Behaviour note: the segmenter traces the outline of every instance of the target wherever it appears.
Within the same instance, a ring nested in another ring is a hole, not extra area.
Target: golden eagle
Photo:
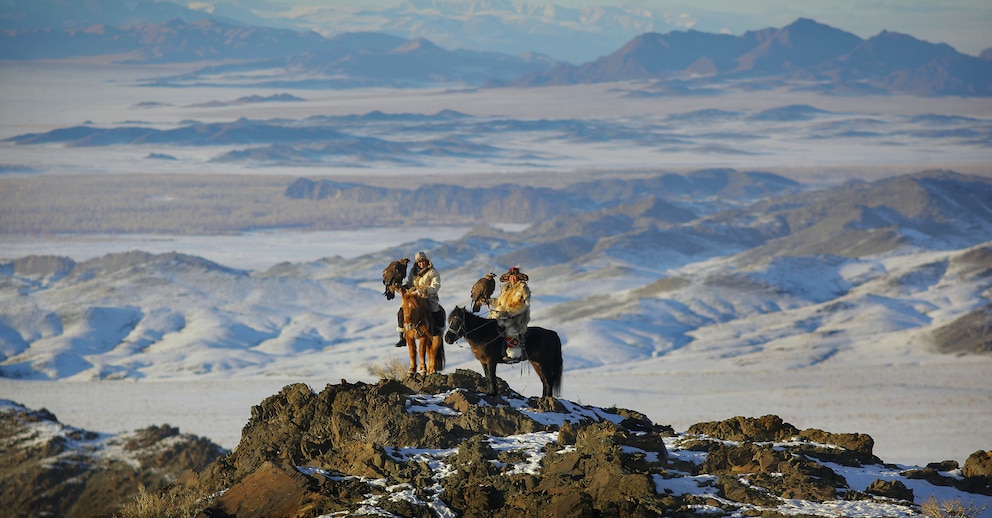
[[[407,273],[407,266],[410,262],[410,258],[402,258],[389,264],[383,271],[382,281],[385,287],[384,295],[387,300],[392,300],[395,296],[395,290],[399,288],[403,283]]]
[[[489,273],[475,282],[471,290],[471,297],[473,301],[473,307],[472,312],[477,313],[483,304],[489,305],[496,286],[494,273]]]

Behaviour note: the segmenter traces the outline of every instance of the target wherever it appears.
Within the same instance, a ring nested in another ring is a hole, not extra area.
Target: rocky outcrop
[[[500,396],[484,396],[485,380],[474,371],[460,370],[453,373],[367,383],[330,384],[318,392],[303,384],[290,385],[254,407],[238,448],[200,473],[198,483],[207,494],[224,492],[219,498],[205,502],[202,516],[289,517],[329,514],[377,513],[404,516],[653,516],[691,514],[704,507],[720,513],[778,516],[833,506],[878,506],[878,513],[891,514],[914,505],[914,495],[897,468],[886,468],[872,452],[873,440],[865,434],[837,434],[814,429],[800,430],[776,416],[742,417],[694,425],[683,435],[632,410],[585,406],[559,399],[523,398],[501,382]],[[845,470],[885,471],[893,475],[855,487],[844,477]],[[950,478],[961,471],[956,466],[938,476]]]
[[[58,516],[63,517],[85,517],[110,514],[139,493],[139,487],[154,493],[177,481],[184,472],[203,469],[226,452],[214,443],[196,436],[179,433],[179,429],[166,425],[151,427],[121,435],[103,435],[61,424],[53,414],[44,409],[35,411],[7,400],[0,400],[0,505],[4,516],[15,517]]]
[[[952,460],[908,470],[884,463],[874,455],[871,436],[799,429],[774,415],[698,423],[682,434],[633,410],[587,406],[552,398],[524,398],[499,379],[499,396],[485,396],[486,380],[474,371],[457,369],[454,373],[381,380],[375,384],[340,382],[316,391],[304,384],[291,384],[253,407],[238,448],[205,464],[218,452],[202,440],[179,435],[174,428],[162,425],[112,439],[55,424],[53,415],[8,404],[3,422],[3,503],[16,503],[14,517],[40,512],[71,516],[107,514],[112,497],[120,504],[133,499],[127,492],[141,483],[162,498],[144,500],[144,506],[124,505],[118,517],[179,516],[266,518],[361,515],[494,517],[498,516],[629,517],[684,516],[699,514],[750,516],[910,516],[920,512],[917,506],[937,488],[971,500],[990,495],[990,453],[981,450],[970,456],[963,470]],[[103,451],[99,461],[79,462],[86,444],[90,452]],[[181,513],[162,508],[175,500],[185,502]],[[70,494],[71,480],[83,480],[83,490]],[[179,464],[199,470],[172,476]],[[41,435],[41,423],[64,433]],[[28,476],[22,466],[49,465]]]

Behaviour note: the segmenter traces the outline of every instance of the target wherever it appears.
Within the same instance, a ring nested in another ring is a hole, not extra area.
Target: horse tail
[[[552,394],[556,397],[560,396],[562,382],[563,366],[562,344],[559,334],[554,331],[549,331],[553,340],[550,348],[551,358],[551,373],[549,373],[549,380],[552,387]]]
[[[436,371],[442,371],[445,367],[445,356],[444,341],[441,337],[441,335],[439,335],[433,339],[437,341],[438,345],[434,361],[435,361],[435,367]]]

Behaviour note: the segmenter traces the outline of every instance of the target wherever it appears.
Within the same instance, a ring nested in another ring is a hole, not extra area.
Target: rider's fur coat
[[[500,326],[504,328],[504,333],[508,336],[523,337],[530,319],[530,302],[531,292],[526,282],[519,281],[514,284],[507,283],[503,285],[501,292],[493,307],[495,315]]]
[[[410,270],[407,284],[424,296],[428,301],[432,312],[437,312],[440,308],[438,291],[441,286],[440,275],[430,262],[427,267],[420,269],[416,265]]]

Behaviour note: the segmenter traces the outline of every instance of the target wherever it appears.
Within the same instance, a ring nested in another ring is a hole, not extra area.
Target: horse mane
[[[453,314],[457,311],[462,311],[462,317],[466,325],[470,329],[478,329],[487,325],[490,325],[498,327],[498,324],[496,320],[480,316],[470,311],[465,307],[456,306],[452,313]]]

